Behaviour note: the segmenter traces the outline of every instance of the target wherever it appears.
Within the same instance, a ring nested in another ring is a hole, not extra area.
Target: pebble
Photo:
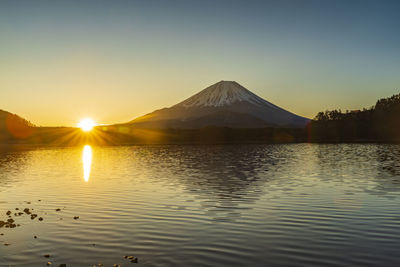
[[[25,208],[23,211],[27,214],[30,215],[31,213],[29,208]]]
[[[130,260],[131,263],[138,263],[138,258],[133,256],[124,256],[124,258]]]
[[[0,227],[13,228],[17,226],[21,226],[18,224],[14,224],[15,220],[11,218],[12,211],[7,211],[6,213],[9,217],[10,218],[5,221],[1,221],[0,219]],[[31,220],[35,219],[38,215],[31,212],[35,209],[24,208],[22,212],[14,213],[14,216],[20,216],[24,214],[31,215]],[[133,256],[124,256],[124,258],[129,260],[132,263],[136,263],[138,262],[138,258]],[[50,254],[46,254],[42,256],[46,257],[44,258],[50,258]],[[113,264],[113,267],[121,267],[121,265],[119,264]],[[53,264],[53,263],[49,261],[45,264],[48,266]],[[68,265],[64,264],[59,264],[59,267],[65,267]],[[75,216],[72,218],[76,220],[80,218],[79,216]],[[40,221],[44,221],[43,217],[39,217],[38,220]],[[4,243],[4,246],[9,246],[12,244],[6,243]],[[62,209],[58,208],[54,211],[62,211],[60,210]],[[103,264],[99,263],[98,266],[104,266]],[[15,208],[16,211],[20,210],[19,208]],[[5,233],[0,233],[2,237]],[[31,204],[31,202],[26,202],[24,203]],[[38,238],[35,234],[34,239]],[[94,246],[97,244],[91,244]],[[59,219],[62,220],[62,218]],[[42,200],[37,200],[40,201]]]
[[[15,223],[14,225],[14,220],[10,218],[11,219],[9,219],[6,221],[0,221],[0,228],[4,226],[6,228],[14,228],[18,226]]]

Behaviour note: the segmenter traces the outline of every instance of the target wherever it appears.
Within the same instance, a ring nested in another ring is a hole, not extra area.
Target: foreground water
[[[20,227],[0,229],[0,266],[44,266],[49,260],[56,266],[62,262],[70,266],[92,266],[100,262],[109,265],[116,263],[126,266],[136,266],[122,258],[125,254],[139,257],[138,265],[151,266],[400,266],[400,146],[392,145],[358,144],[346,145],[291,144],[286,145],[200,146],[149,146],[60,148],[25,150],[3,150],[0,154],[0,220],[7,220],[7,210],[30,208],[45,220],[40,221],[25,215],[13,217]],[[50,254],[50,258],[44,258],[43,254]]]

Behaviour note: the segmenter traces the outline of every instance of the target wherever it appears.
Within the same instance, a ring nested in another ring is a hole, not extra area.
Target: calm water
[[[0,227],[0,262],[0,266],[44,266],[49,259],[56,266],[63,262],[70,266],[91,266],[100,262],[109,265],[117,262],[123,266],[135,266],[122,258],[125,254],[139,257],[138,265],[149,266],[400,266],[400,146],[365,144],[342,145],[292,144],[288,145],[201,146],[151,146],[59,148],[13,151],[1,151],[0,156],[0,220],[7,220],[7,210],[30,208],[45,220],[31,220],[29,216],[12,217],[22,226],[12,229]],[[43,254],[51,254],[50,259],[44,258]]]

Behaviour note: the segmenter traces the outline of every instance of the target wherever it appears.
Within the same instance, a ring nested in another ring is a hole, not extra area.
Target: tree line
[[[307,127],[309,141],[314,142],[359,142],[366,141],[389,142],[400,142],[400,93],[389,97],[378,100],[374,106],[360,110],[356,110],[343,112],[340,110],[333,110],[318,113],[315,118],[311,121]]]
[[[274,127],[256,128],[205,127],[200,129],[148,129],[128,128],[116,125],[104,127],[96,127],[91,134],[86,134],[78,129],[65,127],[37,127],[16,115],[0,110],[0,144],[7,143],[47,144],[64,145],[79,145],[87,142],[112,145],[127,144],[152,144],[207,143],[280,143],[303,142],[400,142],[400,93],[391,97],[378,100],[374,106],[360,110],[347,111],[333,110],[318,113],[314,119],[310,121],[305,128],[278,128]]]

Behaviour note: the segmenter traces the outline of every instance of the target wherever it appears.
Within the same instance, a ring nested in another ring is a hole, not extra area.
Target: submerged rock
[[[138,258],[133,256],[124,256],[124,258],[130,260],[131,263],[138,263]]]
[[[13,222],[15,222],[14,219],[10,218],[6,221],[0,221],[0,229],[1,227],[10,228],[14,228],[20,225],[18,223],[18,225]]]
[[[26,208],[23,210],[26,214],[30,215],[31,213],[31,212],[29,208]]]

